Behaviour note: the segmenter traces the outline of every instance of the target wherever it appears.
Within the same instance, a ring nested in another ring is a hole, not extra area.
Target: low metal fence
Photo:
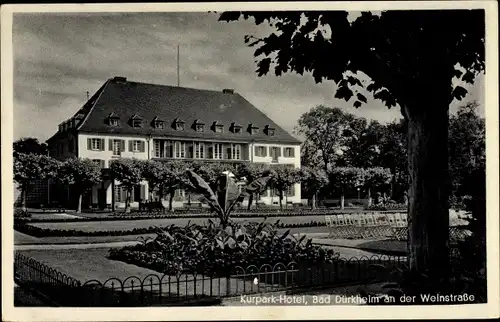
[[[389,280],[390,272],[395,268],[406,269],[406,258],[399,256],[374,255],[370,257],[352,258],[338,258],[329,263],[295,263],[282,264],[242,267],[238,266],[225,276],[220,276],[191,273],[184,273],[176,275],[151,274],[144,277],[132,276],[125,279],[111,278],[104,281],[92,280],[81,282],[29,257],[16,253],[14,266],[15,276],[22,284],[38,291],[60,306],[87,307],[167,306],[180,305],[203,305],[218,304],[216,300],[227,297],[299,289],[310,289],[351,284],[362,284]]]

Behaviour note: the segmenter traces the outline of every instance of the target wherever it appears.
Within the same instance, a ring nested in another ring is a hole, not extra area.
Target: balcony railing
[[[174,157],[161,156],[161,157],[156,156],[152,156],[152,159],[163,160],[172,160],[189,161],[193,161],[214,162],[248,162],[251,160],[245,159],[234,159],[224,158],[220,159],[208,158],[194,158],[186,157],[182,158]]]

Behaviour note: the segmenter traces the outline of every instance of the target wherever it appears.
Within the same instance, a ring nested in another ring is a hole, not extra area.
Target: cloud
[[[258,36],[266,35],[270,29],[264,24],[257,26],[251,20],[232,23],[218,22],[216,13],[93,13],[75,14],[59,13],[55,14],[15,14],[13,26],[14,58],[14,139],[27,136],[34,136],[44,140],[56,132],[58,124],[76,112],[85,102],[87,90],[92,95],[109,77],[124,76],[134,81],[172,85],[177,84],[177,45],[180,45],[180,74],[181,86],[215,90],[232,88],[287,130],[292,131],[300,115],[317,105],[337,106],[360,116],[385,122],[400,118],[400,112],[396,109],[389,110],[381,102],[369,100],[367,105],[355,110],[350,103],[334,98],[335,84],[331,82],[316,84],[310,75],[287,74],[280,77],[272,75],[258,77],[255,72],[256,67],[253,49],[244,45],[244,36],[249,33]],[[479,77],[478,85],[470,88],[468,99],[484,100],[484,82]],[[454,102],[452,110],[461,104]]]

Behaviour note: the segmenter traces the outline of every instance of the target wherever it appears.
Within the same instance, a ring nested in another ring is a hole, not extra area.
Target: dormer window
[[[142,127],[143,125],[143,120],[139,115],[135,114],[131,117],[131,126],[136,128],[138,127]]]
[[[156,129],[163,129],[164,127],[164,121],[160,119],[157,117],[155,117],[152,122],[152,126]]]
[[[222,133],[224,132],[224,128],[223,124],[222,124],[217,121],[215,121],[213,125],[213,129],[215,133]]]
[[[193,125],[193,129],[197,132],[204,132],[204,126],[205,124],[200,120],[196,120]]]
[[[109,114],[108,119],[108,125],[113,126],[119,126],[119,116],[113,112]]]
[[[242,133],[242,129],[241,125],[237,124],[238,123],[233,122],[230,129],[234,134],[240,134]]]
[[[269,136],[274,136],[275,134],[275,129],[271,127],[268,124],[265,128],[265,133]]]
[[[259,127],[255,125],[251,124],[250,124],[248,128],[248,132],[252,135],[255,135],[259,133]]]
[[[177,117],[174,121],[173,126],[175,130],[180,131],[184,131],[184,126],[185,122],[178,118]]]

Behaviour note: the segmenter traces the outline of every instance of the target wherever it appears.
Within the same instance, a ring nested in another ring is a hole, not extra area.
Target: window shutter
[[[225,150],[227,151],[227,155],[226,159],[232,159],[232,154],[231,156],[232,151],[230,147],[229,147]]]
[[[120,151],[123,151],[124,153],[125,149],[125,140],[121,140],[121,147]]]
[[[132,140],[130,140],[128,141],[129,145],[128,143],[129,147],[129,152],[133,152],[133,145],[134,141]]]
[[[294,152],[295,152],[295,148],[290,148],[290,157],[295,157]]]
[[[259,147],[255,146],[254,149],[254,155],[256,156],[260,156],[260,154]]]
[[[267,147],[263,147],[262,150],[262,155],[263,157],[267,157]]]
[[[140,143],[140,152],[145,152],[145,143],[146,142],[142,141]]]
[[[109,139],[109,148],[108,146],[109,151],[112,151],[113,149],[113,140],[111,139]]]
[[[105,141],[104,139],[100,139],[100,150],[103,151],[105,150]]]
[[[281,157],[281,147],[276,147],[277,155],[277,157]]]
[[[89,137],[87,140],[87,149],[90,150],[91,150],[91,140]]]

